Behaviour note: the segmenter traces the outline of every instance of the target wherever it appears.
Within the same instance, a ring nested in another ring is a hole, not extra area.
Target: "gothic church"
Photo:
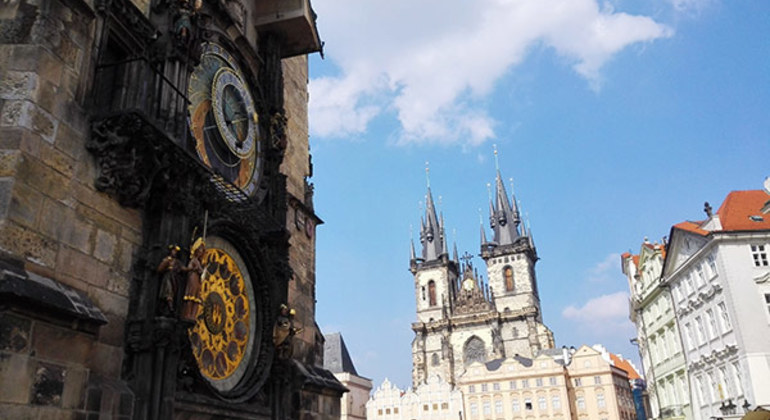
[[[417,321],[411,325],[415,335],[412,345],[413,366],[412,379],[414,389],[436,375],[454,385],[469,364],[519,355],[532,359],[539,350],[554,348],[553,334],[543,323],[535,272],[537,253],[531,234],[522,224],[515,198],[509,200],[498,166],[496,175],[494,201],[490,200],[489,220],[493,238],[488,242],[485,228],[481,227],[480,255],[487,267],[487,282],[471,262],[471,256],[466,253],[461,262],[455,244],[453,256],[449,257],[443,215],[437,214],[430,186],[427,190],[426,206],[420,230],[421,255],[417,256],[413,242],[411,247],[410,270],[414,277]]]

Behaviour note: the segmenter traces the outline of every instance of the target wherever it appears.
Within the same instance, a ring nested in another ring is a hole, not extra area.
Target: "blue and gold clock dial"
[[[219,45],[211,42],[204,44],[200,64],[193,70],[188,87],[188,98],[190,102],[188,109],[189,127],[193,138],[196,152],[202,163],[247,194],[252,196],[257,189],[261,167],[261,147],[258,116],[248,85],[232,55]]]

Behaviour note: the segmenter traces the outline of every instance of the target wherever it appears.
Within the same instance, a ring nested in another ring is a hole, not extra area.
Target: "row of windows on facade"
[[[545,384],[545,380],[547,379],[549,386],[556,386],[560,384],[559,377],[552,376],[547,378],[536,378],[533,383],[535,387],[543,387]],[[531,383],[529,379],[523,379],[519,381],[515,380],[510,380],[508,390],[525,389],[530,388]],[[593,376],[593,385],[602,385],[602,376]],[[493,391],[501,391],[501,385],[499,382],[491,383]],[[480,385],[480,392],[489,392],[489,384],[485,383]],[[583,386],[583,378],[574,378],[573,381],[575,386]],[[468,385],[468,393],[472,394],[476,393],[476,385]]]
[[[690,322],[685,324],[685,344],[690,351],[710,341],[718,338],[732,330],[732,326],[726,306],[724,302],[719,302],[716,306],[716,314],[713,308],[705,310],[705,319],[700,315],[695,317],[695,329]],[[657,362],[663,361],[680,353],[680,347],[677,341],[677,336],[674,332],[672,324],[666,328],[662,328],[655,334],[650,335],[649,340],[649,345],[652,358]],[[766,294],[765,298],[770,314],[770,294]]]
[[[698,347],[718,338],[732,330],[732,325],[724,302],[719,302],[716,307],[718,314],[719,321],[717,321],[717,316],[712,308],[705,310],[705,322],[703,317],[699,315],[694,318],[695,328],[691,322],[685,323],[685,344],[689,350],[693,350]],[[708,329],[706,327],[707,323]]]
[[[675,298],[679,302],[683,302],[686,297],[697,294],[698,290],[705,287],[706,283],[717,276],[716,258],[714,254],[710,254],[706,256],[706,264],[700,263],[695,264],[693,269],[684,274],[684,281],[671,287]]]
[[[511,409],[513,412],[528,411],[534,411],[535,407],[531,398],[526,398],[522,401],[517,399],[511,400]],[[537,397],[537,410],[542,411],[548,410],[548,401],[545,396]],[[596,403],[599,410],[607,408],[607,402],[603,393],[596,394]],[[561,397],[555,395],[551,397],[551,410],[561,410],[562,406],[561,401]],[[584,396],[578,395],[575,400],[576,406],[578,410],[586,410],[586,401]],[[488,415],[492,414],[492,406],[490,401],[484,401],[481,406],[483,415]],[[469,405],[470,413],[472,417],[479,415],[479,404],[472,401]],[[494,400],[495,414],[503,414],[503,400]]]
[[[423,404],[423,411],[431,411],[431,407],[433,411],[445,411],[449,409],[449,404],[446,402],[444,402],[439,405],[438,403],[433,403],[432,405],[428,404]],[[391,408],[385,408],[384,411],[385,415],[392,414],[399,414],[399,407],[393,407],[391,412]],[[378,411],[378,415],[383,415],[383,410],[381,407]]]
[[[737,398],[743,395],[741,370],[738,362],[734,361],[707,372],[703,375],[698,375],[696,379],[698,398],[701,406],[719,403],[729,398]]]

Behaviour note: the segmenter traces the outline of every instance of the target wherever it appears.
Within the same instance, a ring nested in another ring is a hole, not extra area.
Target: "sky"
[[[731,2],[720,0],[480,0],[468,1],[446,0],[315,0],[319,32],[325,44],[323,60],[318,53],[310,57],[310,140],[314,166],[315,210],[324,223],[317,232],[317,322],[324,333],[341,332],[360,375],[372,379],[376,389],[386,377],[403,389],[411,386],[411,323],[416,320],[413,278],[409,270],[409,239],[414,239],[419,253],[419,225],[426,192],[426,163],[433,196],[445,218],[448,237],[460,251],[476,255],[473,262],[478,267],[480,211],[487,221],[488,186],[495,178],[493,148],[497,147],[501,172],[510,194],[510,182],[533,235],[539,258],[536,268],[544,322],[554,333],[557,347],[600,343],[638,363],[638,351],[628,342],[636,333],[628,318],[628,286],[620,265],[620,253],[638,253],[643,240],[661,241],[674,223],[704,219],[704,201],[716,209],[730,190],[760,189],[770,168],[770,4],[765,0]]]

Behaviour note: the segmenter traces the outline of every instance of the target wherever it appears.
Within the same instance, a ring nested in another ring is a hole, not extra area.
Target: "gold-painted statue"
[[[181,313],[181,318],[188,321],[195,322],[202,306],[202,302],[200,298],[200,289],[203,277],[205,273],[205,268],[203,265],[203,257],[206,251],[205,244],[203,238],[197,238],[193,244],[190,254],[190,260],[187,266],[184,270],[188,273],[187,281]]]
[[[176,311],[176,299],[180,284],[180,276],[183,270],[183,263],[178,259],[178,254],[181,249],[178,245],[170,245],[168,255],[162,260],[156,271],[162,276],[159,297],[162,306],[159,310],[160,314],[173,315]]]

